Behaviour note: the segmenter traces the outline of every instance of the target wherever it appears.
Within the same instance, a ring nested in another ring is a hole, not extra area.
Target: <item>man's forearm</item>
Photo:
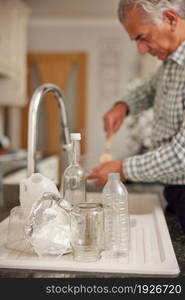
[[[123,163],[123,171],[125,178],[133,181],[148,182],[172,182],[175,176],[176,177],[184,175],[185,163],[185,156],[177,152],[178,147],[172,143],[171,144],[161,147],[153,151],[141,155],[137,155],[126,159]]]

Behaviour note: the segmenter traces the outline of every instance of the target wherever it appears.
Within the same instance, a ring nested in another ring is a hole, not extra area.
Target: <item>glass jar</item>
[[[86,262],[92,262],[97,260],[101,258],[102,244],[103,217],[103,208],[102,204],[98,203],[90,203],[84,202],[86,203],[79,203],[74,206],[71,212],[71,243],[73,255],[75,261]]]

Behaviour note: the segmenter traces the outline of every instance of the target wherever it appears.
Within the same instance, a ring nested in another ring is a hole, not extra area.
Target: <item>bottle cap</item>
[[[120,180],[120,174],[118,173],[109,173],[108,175],[108,179],[111,180]]]
[[[79,133],[72,133],[70,134],[71,140],[81,140],[81,134]]]

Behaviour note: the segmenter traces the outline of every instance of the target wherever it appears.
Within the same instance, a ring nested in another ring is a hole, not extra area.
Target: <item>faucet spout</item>
[[[36,89],[32,97],[29,108],[28,131],[28,142],[27,169],[27,175],[28,177],[32,175],[36,170],[36,152],[37,132],[38,112],[40,104],[42,100],[47,93],[52,93],[55,97],[58,102],[60,112],[61,120],[61,125],[63,141],[63,150],[67,151],[68,157],[68,162],[70,159],[71,143],[70,138],[70,134],[69,130],[67,113],[64,101],[64,98],[61,91],[57,86],[53,84],[48,83],[40,86]]]

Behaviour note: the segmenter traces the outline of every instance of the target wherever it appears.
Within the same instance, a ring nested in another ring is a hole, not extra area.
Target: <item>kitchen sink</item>
[[[129,194],[129,206],[131,230],[130,235],[130,247],[129,256],[122,258],[116,258],[108,259],[102,255],[101,259],[96,262],[90,263],[82,263],[74,261],[71,254],[64,255],[58,258],[52,257],[39,257],[35,254],[26,253],[26,249],[22,249],[21,251],[11,250],[6,247],[6,243],[8,227],[8,217],[0,224],[0,234],[1,238],[0,245],[0,268],[8,269],[31,270],[59,271],[99,273],[103,273],[124,274],[130,276],[135,276],[174,277],[178,276],[180,272],[163,212],[159,199],[157,194]],[[88,201],[101,202],[101,193],[88,193]]]
[[[161,185],[145,185],[140,191],[139,184],[134,184],[126,185],[129,193],[129,206],[131,230],[130,235],[130,248],[129,255],[124,258],[111,259],[107,260],[104,256],[98,261],[94,263],[83,263],[75,262],[70,254],[58,258],[50,257],[44,257],[40,258],[35,254],[30,255],[26,250],[19,251],[7,249],[6,244],[8,225],[8,215],[12,207],[19,205],[19,184],[20,180],[26,177],[26,170],[25,168],[15,173],[11,174],[3,179],[4,189],[4,206],[6,213],[5,218],[0,224],[0,234],[1,238],[0,245],[0,268],[25,270],[40,270],[79,272],[86,272],[106,273],[123,274],[133,276],[158,276],[175,277],[179,275],[179,268],[174,251],[159,196],[161,189]],[[43,175],[47,176],[57,184],[57,171],[58,159],[54,156],[43,160],[38,163],[39,170]],[[101,202],[101,189],[98,190],[92,185],[88,192],[88,201]]]

